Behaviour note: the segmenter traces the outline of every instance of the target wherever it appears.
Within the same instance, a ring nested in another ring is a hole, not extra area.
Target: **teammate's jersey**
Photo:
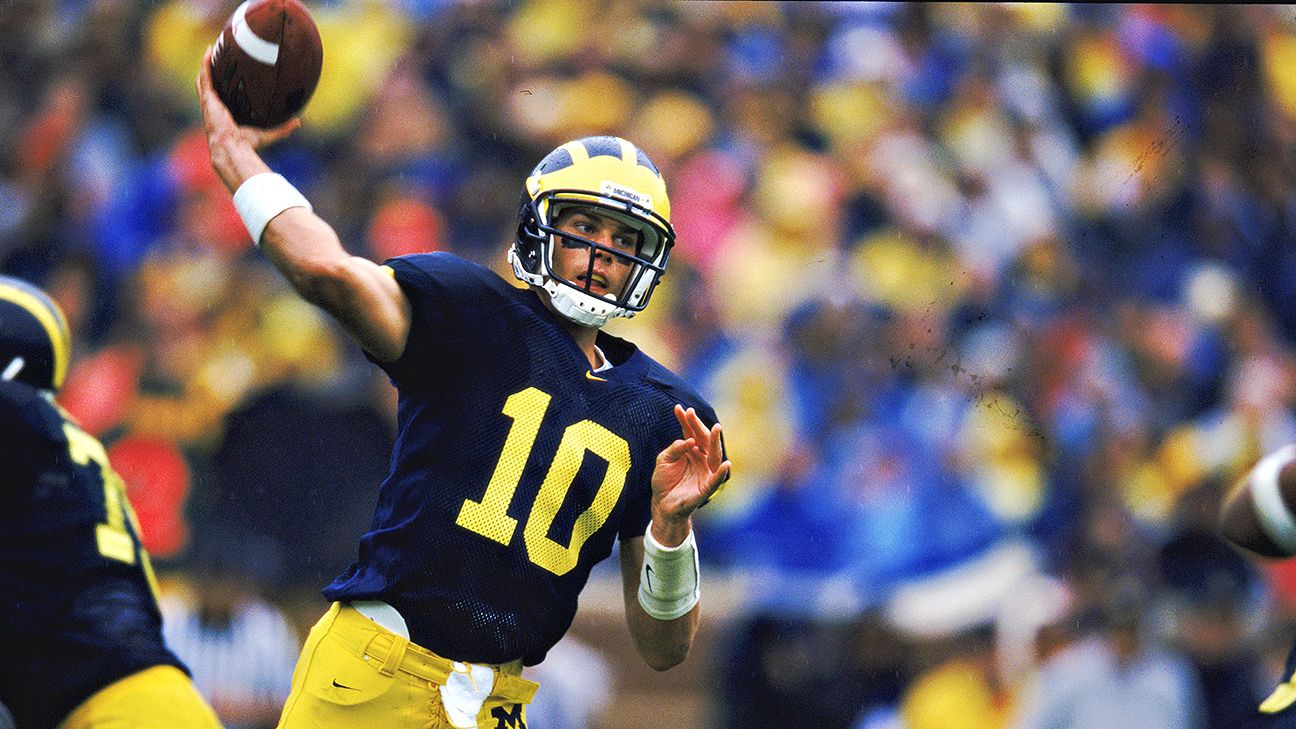
[[[717,420],[711,408],[672,373],[623,340],[600,333],[596,343],[614,367],[596,374],[557,316],[532,291],[515,288],[489,270],[447,253],[405,256],[388,262],[413,309],[413,322],[404,354],[394,363],[381,364],[399,390],[398,431],[390,473],[381,488],[371,531],[361,539],[358,561],[323,592],[329,600],[381,599],[405,616],[413,642],[455,660],[496,663],[522,658],[526,665],[538,663],[570,625],[592,566],[610,554],[615,539],[641,536],[649,523],[650,480],[658,453],[682,435],[672,407],[694,407],[708,427]]]
[[[10,709],[19,727],[38,729],[53,727],[86,698],[116,680],[155,665],[185,666],[164,646],[152,572],[121,480],[108,464],[102,444],[82,430],[37,390],[24,384],[0,381],[0,544],[0,701]]]

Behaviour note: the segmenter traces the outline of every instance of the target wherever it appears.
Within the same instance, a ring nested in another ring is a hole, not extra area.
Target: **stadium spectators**
[[[1159,607],[1178,596],[1168,576],[1204,552],[1169,547],[1185,525],[1180,502],[1206,479],[1229,480],[1259,454],[1296,438],[1296,181],[1296,22],[1286,8],[1131,5],[728,4],[332,2],[311,5],[326,35],[325,77],[297,136],[268,153],[356,252],[381,257],[410,245],[441,247],[502,268],[516,178],[555,143],[584,134],[619,133],[641,140],[676,190],[679,254],[647,314],[614,328],[682,371],[724,415],[738,481],[697,518],[703,557],[738,574],[817,588],[794,617],[814,631],[852,611],[881,613],[906,584],[956,569],[1008,540],[1025,540],[1044,570],[1092,605],[1108,592],[1075,565],[1097,553],[1142,570],[1148,588],[1147,647],[1172,637]],[[308,364],[341,374],[366,365],[351,354],[320,356],[336,332],[284,307],[284,288],[243,237],[194,141],[193,67],[234,4],[175,0],[159,4],[19,0],[0,6],[0,269],[43,282],[78,323],[67,405],[108,445],[137,434],[165,438],[184,454],[192,473],[189,512],[211,515],[220,453],[235,441],[227,421]],[[1287,567],[1264,567],[1253,588],[1266,602],[1252,631],[1282,630],[1296,615],[1296,586]],[[745,625],[788,619],[791,606],[757,602],[726,618]],[[382,392],[349,385],[350,403],[389,418]],[[303,517],[302,533],[361,533],[366,525]],[[238,510],[257,513],[275,485],[239,491]],[[1228,611],[1196,604],[1188,621],[1228,622]],[[358,454],[335,452],[317,467],[342,473]],[[1226,659],[1269,669],[1251,646]],[[1182,645],[1199,669],[1224,658]],[[314,585],[317,575],[298,570],[283,579]],[[736,676],[719,669],[714,696]],[[184,553],[160,566],[186,567]]]

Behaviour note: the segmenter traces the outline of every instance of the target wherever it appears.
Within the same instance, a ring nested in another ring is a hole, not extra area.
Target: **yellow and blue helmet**
[[[71,353],[71,339],[67,321],[58,305],[41,289],[25,281],[0,275],[0,380],[21,382],[43,390],[56,391],[62,385],[68,369]]]
[[[665,268],[676,237],[670,222],[670,204],[661,174],[645,153],[629,141],[614,136],[592,136],[565,143],[544,157],[527,178],[515,241],[509,256],[516,278],[546,290],[557,312],[581,326],[601,326],[614,317],[631,317],[645,308]],[[554,270],[553,255],[560,239],[588,246],[592,263],[598,250],[630,264],[631,270],[623,290],[599,296],[590,291],[590,282],[578,283],[564,278]],[[552,225],[564,207],[573,205],[593,207],[640,232],[639,243],[633,256],[557,229]]]

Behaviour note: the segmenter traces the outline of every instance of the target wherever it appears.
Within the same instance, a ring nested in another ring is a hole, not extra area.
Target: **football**
[[[266,128],[278,126],[300,112],[312,95],[321,74],[323,50],[319,32],[307,9],[297,0],[245,0],[232,14],[213,46],[210,69],[214,90],[229,109],[238,124]]]
[[[1269,557],[1288,557],[1296,555],[1296,481],[1296,445],[1288,445],[1262,458],[1242,479],[1225,498],[1219,516],[1219,527],[1221,535],[1234,544],[1258,555]]]

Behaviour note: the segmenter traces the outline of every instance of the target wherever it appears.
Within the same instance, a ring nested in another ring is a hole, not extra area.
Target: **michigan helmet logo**
[[[0,380],[22,382],[40,389],[55,391],[62,385],[70,360],[71,338],[65,317],[55,302],[42,290],[24,281],[0,275]]]
[[[670,205],[660,173],[644,152],[627,140],[610,136],[593,136],[569,142],[552,151],[538,164],[527,179],[515,242],[508,256],[517,279],[545,289],[558,313],[582,326],[601,326],[614,317],[630,317],[645,308],[664,270],[676,237],[670,222]],[[588,248],[591,261],[599,251],[632,266],[622,290],[599,296],[592,292],[588,280],[584,284],[568,280],[554,270],[553,253],[560,240],[573,241]],[[638,232],[638,243],[633,255],[607,247],[556,228],[553,224],[563,209],[576,205],[595,209]]]

